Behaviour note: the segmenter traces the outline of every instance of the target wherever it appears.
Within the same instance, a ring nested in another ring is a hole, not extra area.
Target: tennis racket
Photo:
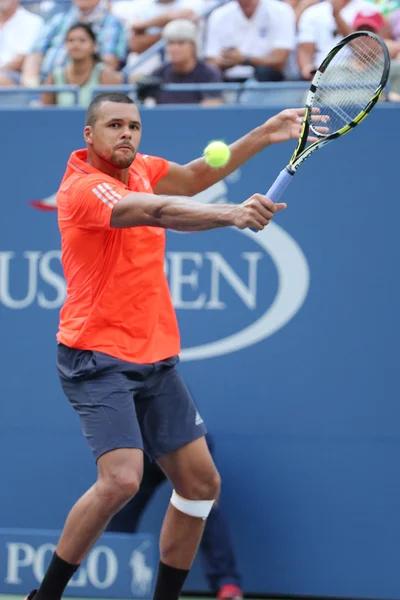
[[[387,82],[390,68],[390,59],[387,47],[381,38],[373,33],[361,31],[350,34],[342,40],[331,50],[314,75],[306,100],[305,112],[298,143],[289,163],[281,172],[266,194],[275,203],[279,201],[301,164],[317,150],[352,130],[365,119],[377,102]],[[308,135],[318,139],[306,147]]]

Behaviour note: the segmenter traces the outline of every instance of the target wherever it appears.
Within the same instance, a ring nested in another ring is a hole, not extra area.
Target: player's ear
[[[93,143],[92,136],[92,131],[93,131],[91,126],[85,126],[84,131],[84,139],[87,144],[91,144]]]

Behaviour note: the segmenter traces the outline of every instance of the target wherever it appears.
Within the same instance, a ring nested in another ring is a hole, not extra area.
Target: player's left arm
[[[157,182],[153,188],[155,193],[159,195],[171,195],[194,196],[214,184],[223,179],[243,165],[250,159],[271,144],[283,142],[292,139],[298,139],[300,132],[304,109],[287,109],[279,113],[268,120],[262,125],[256,128],[230,145],[231,155],[226,167],[213,168],[208,165],[202,157],[183,165],[171,162],[168,173]]]

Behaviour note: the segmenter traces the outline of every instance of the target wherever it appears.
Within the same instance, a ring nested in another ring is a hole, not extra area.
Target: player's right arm
[[[105,181],[100,176],[89,176],[82,178],[78,178],[72,183],[68,179],[61,186],[57,199],[59,220],[61,225],[68,225],[86,229],[130,228],[140,226],[151,226],[187,232],[202,231],[230,226],[241,229],[250,228],[261,230],[267,225],[276,212],[286,208],[286,204],[276,204],[262,194],[255,194],[241,204],[227,204],[209,205],[197,202],[182,196],[157,195],[149,193],[133,192],[121,186]],[[152,181],[156,181],[156,169],[151,170]],[[153,159],[159,167],[157,160]]]
[[[152,226],[188,232],[203,231],[223,227],[234,226],[240,229],[251,228],[262,230],[273,217],[275,213],[285,208],[286,204],[276,204],[266,197],[260,194],[255,194],[243,203],[238,205],[221,204],[217,205],[208,205],[192,201],[182,197],[172,197],[138,193],[130,193],[121,199],[113,208],[110,223],[112,228],[125,228],[139,226]]]

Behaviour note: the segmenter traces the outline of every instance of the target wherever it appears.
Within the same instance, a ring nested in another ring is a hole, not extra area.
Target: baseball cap
[[[370,12],[369,9],[358,12],[354,20],[353,25],[354,28],[357,29],[364,27],[368,27],[375,32],[379,31],[385,26],[386,22],[384,18],[380,12],[372,9]]]
[[[176,19],[171,21],[163,28],[162,33],[162,38],[168,41],[190,41],[196,44],[197,42],[197,27],[194,22],[186,19]]]

